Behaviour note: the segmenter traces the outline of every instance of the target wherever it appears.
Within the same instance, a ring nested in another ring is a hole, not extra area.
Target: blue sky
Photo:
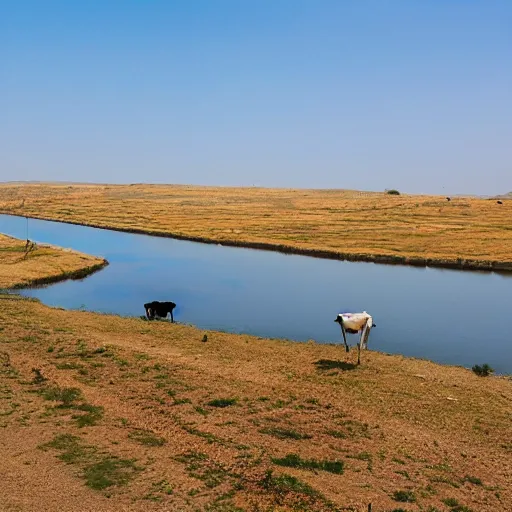
[[[90,0],[86,2],[0,0],[0,180],[55,180],[124,183],[141,182],[379,190],[394,188],[413,193],[500,193],[512,190],[512,2],[505,0],[186,0],[178,1]]]

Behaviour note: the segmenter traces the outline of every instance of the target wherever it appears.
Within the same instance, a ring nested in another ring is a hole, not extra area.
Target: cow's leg
[[[367,325],[365,329],[365,336],[363,342],[363,348],[367,350],[367,346],[370,333],[371,329],[371,326]]]
[[[173,314],[172,308],[170,312],[171,318],[171,323],[174,323]]]
[[[146,316],[148,320],[151,320],[150,308],[146,308],[145,310],[146,312]]]
[[[347,354],[349,351],[349,345],[348,347],[346,336],[346,332],[343,323],[340,324],[343,337],[345,347]]]
[[[366,335],[367,330],[367,326],[365,325],[361,332],[360,339],[358,345],[358,360],[357,364],[360,365],[360,358],[361,348],[363,345]]]

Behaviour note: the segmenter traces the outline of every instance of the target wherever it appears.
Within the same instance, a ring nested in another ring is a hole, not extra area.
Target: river
[[[430,359],[438,362],[466,366],[488,363],[499,373],[512,373],[512,341],[508,329],[512,299],[512,275],[328,260],[259,250],[236,248],[105,230],[63,223],[28,219],[28,236],[33,241],[53,244],[106,258],[111,265],[80,281],[70,280],[40,288],[21,290],[22,295],[38,298],[47,305],[132,316],[144,315],[143,303],[155,300],[176,301],[175,320],[207,329],[302,341],[341,343],[340,328],[334,321],[338,312],[365,310],[372,314],[377,327],[370,332],[369,349]],[[23,239],[27,236],[26,218],[0,215],[0,232]],[[357,336],[349,336],[349,342],[355,343]],[[340,357],[346,356],[340,345]]]

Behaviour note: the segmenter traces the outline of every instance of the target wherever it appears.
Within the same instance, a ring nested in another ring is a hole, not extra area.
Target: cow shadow
[[[318,371],[322,371],[337,370],[346,371],[355,370],[357,367],[357,365],[349,362],[333,360],[325,359],[320,359],[314,363]]]

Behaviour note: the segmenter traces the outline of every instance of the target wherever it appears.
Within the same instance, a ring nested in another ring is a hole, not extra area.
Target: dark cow
[[[173,302],[164,302],[154,301],[149,303],[144,304],[144,306],[148,320],[152,320],[156,318],[166,318],[170,312],[171,318],[171,322],[174,322],[173,315],[173,310],[177,305]]]
[[[451,201],[451,197],[446,197],[447,202],[448,201]]]
[[[498,200],[497,203],[498,204],[502,205],[504,203],[500,200]]]

